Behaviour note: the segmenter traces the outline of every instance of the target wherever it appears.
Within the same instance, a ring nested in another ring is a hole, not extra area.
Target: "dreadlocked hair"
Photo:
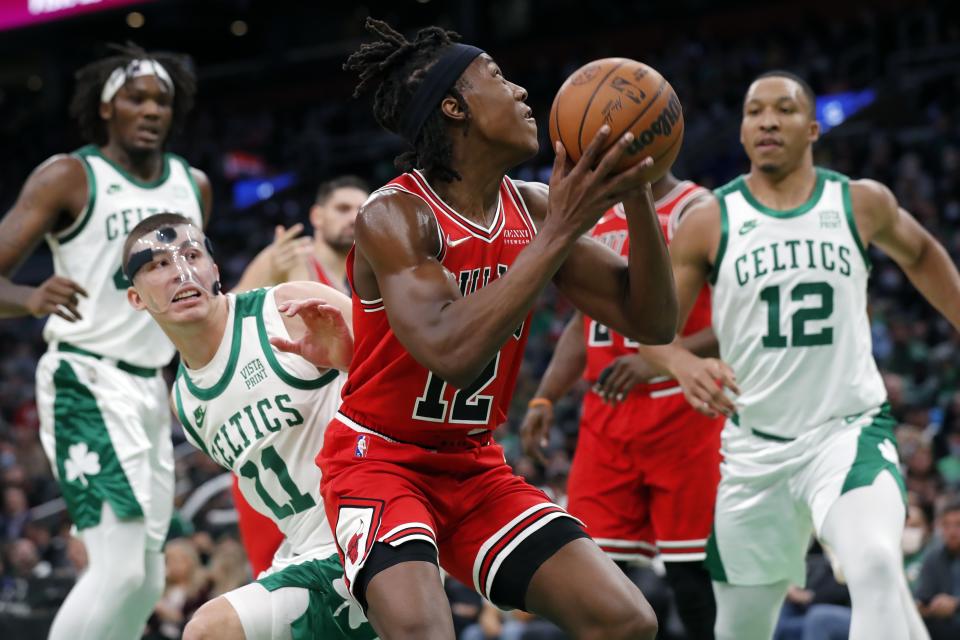
[[[106,124],[99,114],[101,92],[106,81],[116,68],[124,67],[136,59],[154,59],[165,68],[174,84],[174,96],[171,135],[181,131],[187,115],[193,106],[197,87],[191,59],[185,55],[168,52],[148,52],[131,41],[124,45],[108,45],[118,54],[98,60],[79,69],[75,74],[76,86],[69,108],[70,115],[78,121],[81,135],[86,141],[102,146],[108,143]]]
[[[435,63],[441,50],[461,39],[458,33],[433,26],[420,29],[412,42],[385,22],[368,17],[364,25],[367,31],[379,37],[376,41],[364,44],[348,58],[343,66],[344,70],[358,72],[360,80],[352,95],[355,99],[376,85],[373,108],[376,121],[390,132],[399,133],[400,121],[428,69]],[[452,141],[440,109],[435,109],[427,118],[415,141],[411,141],[413,148],[396,157],[395,166],[404,173],[419,167],[439,180],[448,182],[462,178],[452,166]],[[455,85],[447,92],[455,98],[469,118],[469,110],[461,92]]]

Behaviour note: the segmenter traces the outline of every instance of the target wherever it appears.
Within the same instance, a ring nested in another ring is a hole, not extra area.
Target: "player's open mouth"
[[[781,140],[774,138],[766,137],[760,139],[755,146],[759,149],[769,149],[778,148],[784,146]]]
[[[176,294],[173,299],[173,303],[179,302],[184,300],[195,299],[200,297],[200,293],[198,290],[191,288],[185,289]]]
[[[151,127],[142,126],[137,128],[137,132],[140,136],[148,138],[154,140],[159,139],[160,133],[158,129]]]

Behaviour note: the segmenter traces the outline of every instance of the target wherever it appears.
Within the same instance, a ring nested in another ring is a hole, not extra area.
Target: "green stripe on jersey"
[[[126,520],[143,517],[143,511],[121,466],[96,399],[84,383],[80,381],[71,365],[62,359],[53,377],[55,393],[54,406],[54,428],[57,472],[62,493],[72,520],[80,530],[100,524],[102,502],[108,502],[119,520]]]
[[[257,309],[256,313],[258,333],[262,350],[271,368],[283,382],[299,390],[313,390],[324,386],[336,379],[339,373],[337,369],[331,369],[316,378],[307,380],[287,372],[278,361],[268,338],[263,315],[263,307],[266,290],[262,290],[264,294],[257,301]]]
[[[234,321],[232,331],[231,351],[227,364],[221,377],[212,387],[202,388],[196,385],[191,379],[181,361],[177,376],[182,377],[190,393],[202,401],[208,401],[212,400],[221,394],[229,384],[235,371],[240,352],[243,318],[248,314],[242,313],[249,310],[248,296],[264,290],[258,290],[237,295],[234,313]],[[241,297],[245,303],[241,305]]]
[[[183,158],[175,154],[170,153],[169,156],[174,159],[180,162],[188,178],[202,216],[202,223],[205,228],[207,221],[209,213],[205,210],[200,188],[191,170],[189,163]]]
[[[728,580],[722,560],[720,555],[716,538],[716,527],[714,526],[708,539],[706,550],[706,557],[704,563],[713,581],[726,583]]]
[[[86,206],[72,226],[65,230],[64,234],[58,237],[59,244],[64,244],[77,236],[85,227],[89,221],[95,208],[97,185],[95,174],[87,161],[85,157],[86,153],[82,149],[71,154],[80,161],[84,169],[87,180],[88,196]]]
[[[751,192],[743,175],[738,180],[738,187],[745,200],[759,213],[773,217],[783,219],[797,217],[808,212],[819,202],[822,195],[827,176],[825,171],[816,166],[815,170],[816,176],[815,185],[810,197],[802,204],[792,209],[782,210],[773,209],[764,205],[757,200]]]
[[[841,491],[841,495],[857,488],[872,485],[878,475],[885,470],[890,472],[900,488],[903,499],[906,503],[906,491],[905,482],[899,468],[898,449],[894,433],[897,423],[891,412],[890,405],[884,402],[880,411],[869,424],[863,427],[858,438],[857,449],[853,463],[844,481]]]
[[[195,445],[205,454],[211,457],[201,437],[193,427],[187,417],[183,407],[180,389],[179,380],[175,380],[173,387],[174,398],[178,417],[183,427]],[[183,371],[182,366],[180,371]]]

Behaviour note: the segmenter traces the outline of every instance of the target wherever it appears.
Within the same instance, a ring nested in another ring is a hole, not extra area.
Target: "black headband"
[[[425,121],[470,63],[485,51],[476,47],[459,43],[454,43],[445,49],[434,65],[428,70],[406,109],[399,126],[399,132],[410,144],[414,145]]]
[[[148,248],[133,253],[130,255],[124,268],[124,272],[128,280],[132,282],[134,277],[139,270],[154,259],[154,254],[153,249]],[[204,235],[204,246],[212,260],[214,256],[213,245],[209,238]],[[169,241],[165,236],[171,227],[165,227],[160,229],[156,230],[156,234],[160,240]]]

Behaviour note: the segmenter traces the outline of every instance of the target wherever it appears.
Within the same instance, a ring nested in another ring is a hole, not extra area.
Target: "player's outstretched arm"
[[[536,235],[503,276],[463,298],[454,278],[436,258],[440,250],[439,230],[432,212],[417,197],[394,191],[383,192],[367,202],[358,216],[356,231],[357,256],[354,273],[358,296],[370,300],[382,298],[394,334],[416,360],[455,387],[462,388],[474,381],[524,319],[541,291],[569,254],[580,235],[590,228],[630,185],[612,171],[632,139],[632,135],[623,137],[605,153],[601,153],[609,129],[598,134],[575,167],[567,164],[565,153],[560,147],[551,184],[551,212]]]
[[[546,446],[546,436],[553,423],[553,403],[566,394],[582,375],[586,365],[586,346],[584,336],[584,319],[581,313],[575,312],[562,333],[553,355],[521,425],[521,439],[525,455],[546,464],[541,448]]]
[[[272,336],[269,341],[277,349],[297,354],[321,369],[333,368],[346,371],[349,367],[353,351],[352,311],[350,299],[334,288],[315,282],[299,281],[279,285],[274,294],[277,306],[290,338]]]
[[[627,260],[592,238],[584,236],[579,239],[554,278],[554,282],[579,310],[621,334],[647,344],[663,344],[673,339],[677,323],[677,304],[669,257],[656,214],[649,185],[640,184],[620,194],[627,215],[630,250]],[[518,185],[531,212],[538,221],[548,222],[553,205],[553,185],[549,194],[543,184],[524,183]]]
[[[739,394],[734,373],[727,364],[716,358],[697,357],[690,347],[706,350],[712,348],[710,337],[702,332],[694,339],[677,339],[671,345],[644,348],[643,352],[656,366],[670,372],[679,382],[689,403],[697,410],[709,416],[720,414],[730,415],[737,410],[734,404],[724,391],[726,387]],[[679,225],[671,243],[670,256],[677,288],[679,311],[679,328],[684,325],[712,268],[720,242],[720,217],[719,204],[715,198],[706,198],[691,207]]]
[[[919,291],[956,329],[960,331],[960,274],[945,248],[908,212],[898,206],[895,196],[883,185],[871,180],[859,180],[851,183],[851,197],[856,221],[861,238],[867,243],[873,243],[896,262]]]
[[[80,160],[60,154],[51,158],[34,170],[25,183],[13,207],[0,222],[0,317],[14,317],[28,315],[41,316],[54,314],[71,321],[80,319],[78,296],[87,294],[81,286],[68,278],[53,276],[37,287],[17,285],[9,279],[25,259],[31,255],[46,233],[68,226],[83,209],[87,200],[86,174]]]

